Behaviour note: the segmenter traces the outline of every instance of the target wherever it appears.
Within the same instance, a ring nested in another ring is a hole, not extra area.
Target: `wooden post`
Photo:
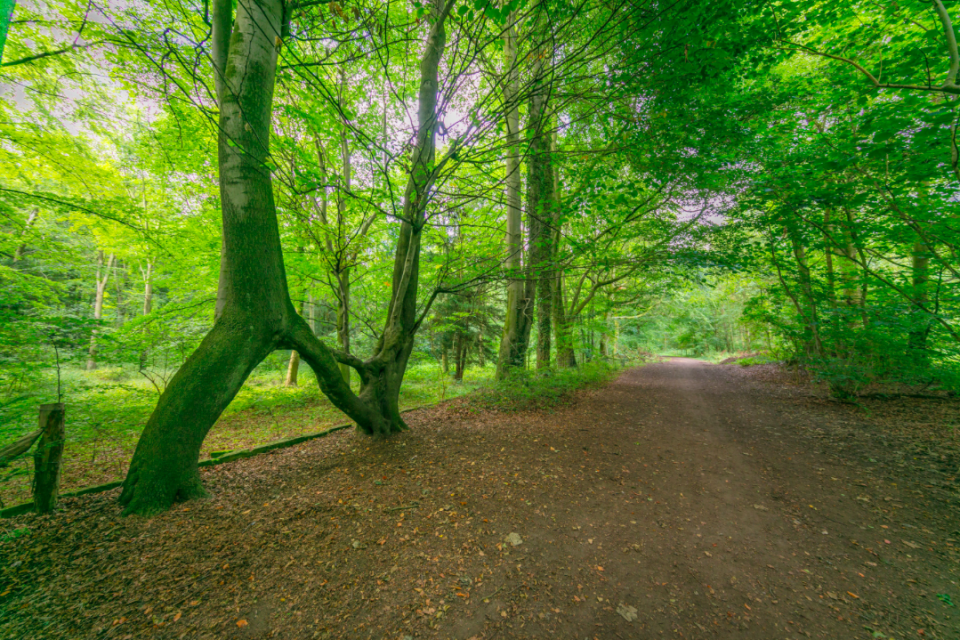
[[[61,403],[40,405],[39,416],[39,427],[43,432],[34,455],[35,472],[33,488],[35,507],[40,514],[52,511],[57,503],[62,458],[65,434],[65,405]]]

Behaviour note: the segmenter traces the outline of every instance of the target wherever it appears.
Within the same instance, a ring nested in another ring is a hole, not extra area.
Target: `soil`
[[[71,499],[55,515],[4,521],[0,557],[0,638],[443,638],[740,638],[960,638],[960,511],[955,480],[960,459],[952,429],[960,410],[957,400],[888,399],[857,407],[830,402],[816,387],[769,366],[742,368],[677,359],[626,371],[606,387],[582,393],[555,412],[508,414],[477,412],[466,399],[407,415],[412,431],[384,442],[347,432],[274,453],[203,470],[211,496],[150,519],[120,517],[115,492]]]

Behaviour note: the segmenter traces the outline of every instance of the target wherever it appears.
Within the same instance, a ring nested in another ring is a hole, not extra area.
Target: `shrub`
[[[537,371],[519,371],[512,373],[507,377],[481,388],[466,401],[477,408],[505,412],[554,408],[569,401],[574,391],[585,388],[598,386],[610,380],[618,369],[615,365],[604,361],[596,360],[574,369],[549,369]]]

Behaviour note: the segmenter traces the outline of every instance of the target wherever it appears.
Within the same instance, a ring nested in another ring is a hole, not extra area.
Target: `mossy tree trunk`
[[[203,495],[198,472],[199,452],[205,436],[257,365],[274,349],[295,349],[313,370],[322,392],[366,433],[387,434],[405,428],[398,409],[399,388],[421,318],[415,317],[420,238],[433,170],[438,67],[445,40],[443,24],[453,2],[437,12],[421,67],[420,126],[404,205],[404,219],[397,248],[392,298],[386,327],[374,358],[366,362],[338,352],[338,358],[359,371],[362,383],[359,397],[346,385],[333,352],[322,344],[292,305],[288,291],[268,161],[274,81],[283,26],[284,7],[281,0],[240,0],[234,17],[230,0],[216,0],[213,4],[212,56],[219,107],[219,175],[223,230],[220,284],[215,325],[171,380],[150,417],[137,446],[120,497],[126,513],[148,514],[167,509],[173,502]]]

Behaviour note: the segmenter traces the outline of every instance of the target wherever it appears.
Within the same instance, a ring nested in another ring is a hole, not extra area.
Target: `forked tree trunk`
[[[97,267],[95,279],[96,283],[93,320],[97,326],[102,319],[106,288],[115,259],[114,255],[111,253],[105,266],[103,251],[99,251],[97,257]],[[97,368],[96,356],[97,346],[96,339],[97,331],[95,327],[91,333],[91,339],[88,351],[88,358],[86,364],[86,370],[91,371]],[[103,276],[101,279],[101,270],[103,270]]]
[[[287,288],[268,161],[273,91],[283,10],[282,0],[240,0],[234,22],[230,0],[215,0],[213,10],[213,46],[214,74],[219,102],[219,175],[223,230],[222,255],[217,319],[212,329],[170,381],[148,421],[133,456],[120,499],[127,513],[148,514],[168,508],[173,502],[203,495],[197,465],[201,446],[210,428],[235,396],[254,367],[276,348],[297,348],[313,368],[323,393],[357,422],[377,423],[379,415],[348,391],[330,354],[292,307]]]
[[[506,117],[506,209],[507,219],[505,267],[508,279],[504,325],[497,362],[497,377],[503,379],[511,369],[518,369],[524,366],[529,330],[531,300],[528,294],[524,276],[521,271],[523,248],[520,186],[519,111],[519,72],[517,64],[517,38],[515,24],[515,15],[511,13],[504,37],[504,63],[505,67],[504,100],[507,106]]]
[[[119,498],[127,513],[151,513],[168,508],[175,501],[203,495],[198,470],[199,450],[207,433],[256,366],[275,348],[294,348],[312,368],[322,392],[366,433],[384,435],[406,428],[399,412],[399,390],[417,326],[416,307],[420,236],[433,173],[438,67],[446,39],[443,24],[453,5],[452,0],[436,12],[421,65],[419,129],[404,205],[388,319],[375,356],[366,363],[344,353],[337,357],[359,370],[362,383],[359,397],[345,383],[331,351],[321,343],[293,307],[288,292],[268,161],[274,80],[284,12],[281,0],[240,0],[233,20],[230,0],[214,0],[212,54],[220,110],[218,144],[223,237],[218,317],[213,328],[170,381],[142,433]]]
[[[454,4],[454,0],[436,0],[432,7],[433,19],[420,63],[420,80],[416,140],[412,153],[409,176],[404,195],[401,223],[392,276],[391,297],[385,325],[371,358],[365,361],[348,354],[338,353],[337,358],[357,370],[361,383],[358,400],[377,411],[377,421],[357,422],[364,432],[374,435],[386,435],[408,429],[399,412],[399,391],[413,347],[415,335],[428,309],[417,318],[417,300],[422,233],[426,220],[425,211],[436,176],[435,155],[435,141],[438,124],[437,106],[439,85],[439,66],[446,44],[445,22]],[[445,159],[455,152],[452,148]]]

